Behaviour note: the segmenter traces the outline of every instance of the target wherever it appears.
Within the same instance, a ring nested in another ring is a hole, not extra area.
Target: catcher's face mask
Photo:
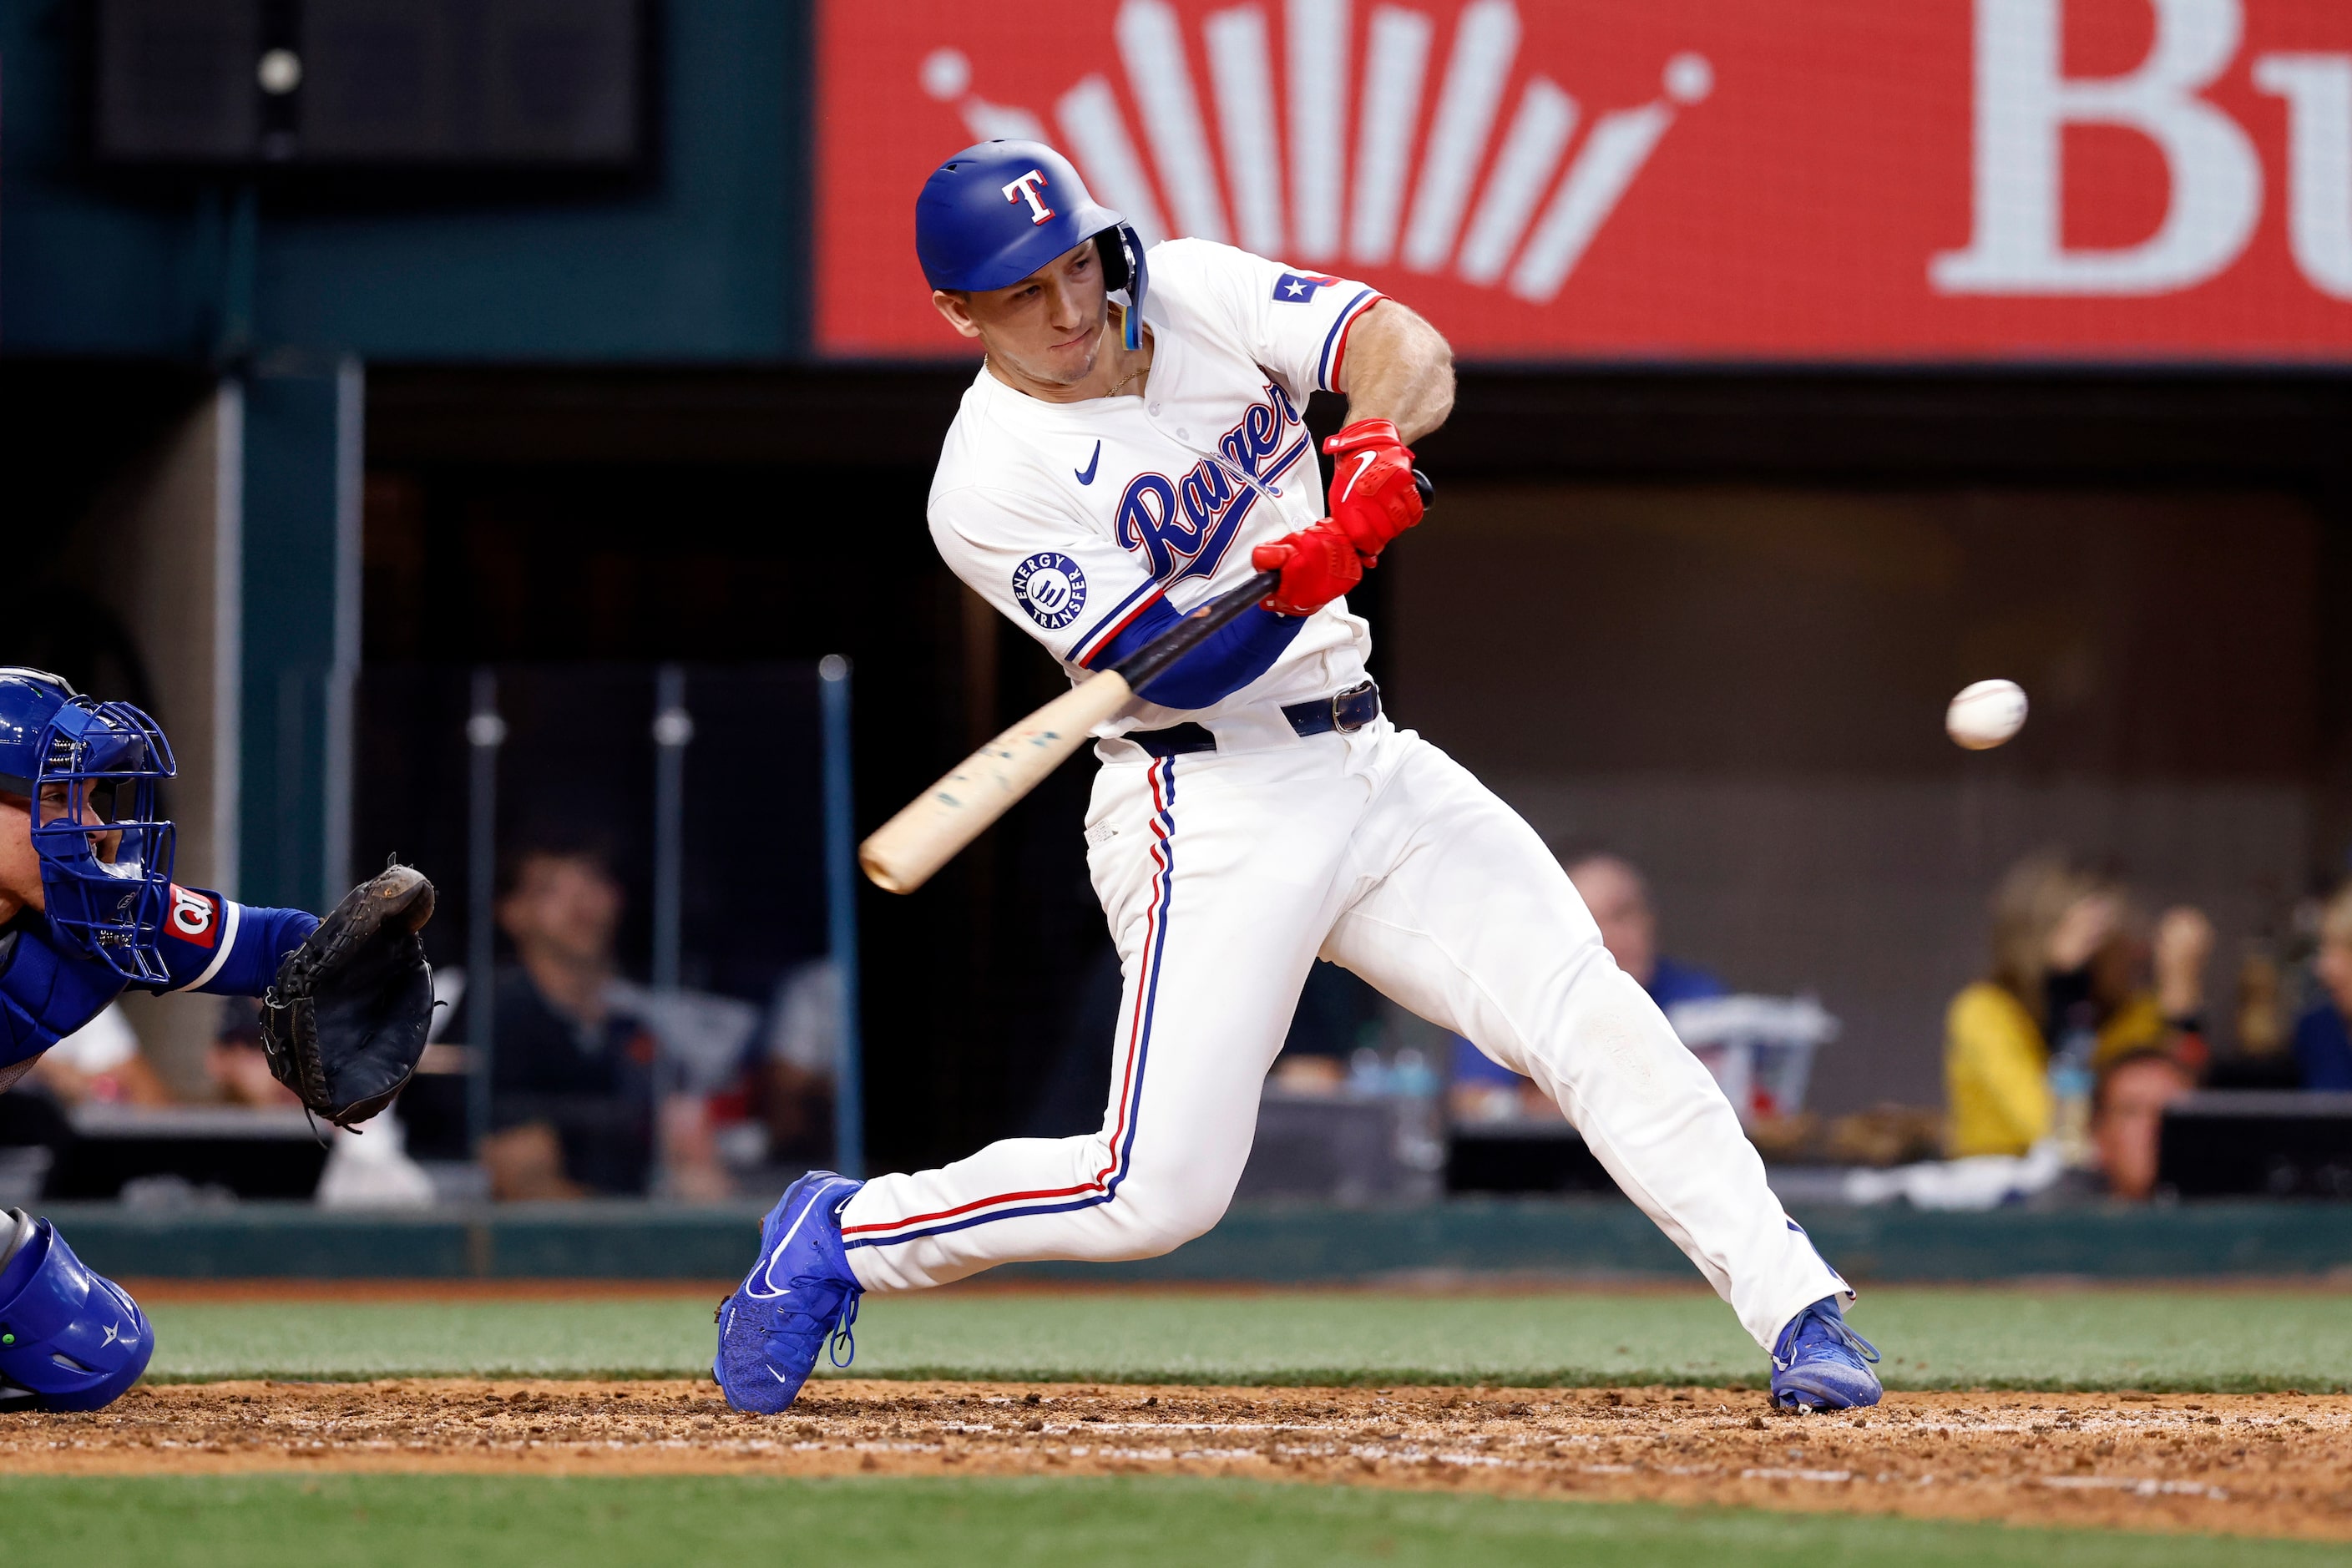
[[[136,707],[75,695],[56,710],[37,742],[31,835],[39,860],[48,921],[63,942],[99,959],[133,984],[154,984],[169,978],[158,942],[169,906],[174,841],[173,825],[159,816],[158,784],[176,773],[169,743],[154,721]]]

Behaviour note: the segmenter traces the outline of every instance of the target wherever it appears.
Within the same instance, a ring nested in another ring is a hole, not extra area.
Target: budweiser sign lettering
[[[822,350],[842,356],[961,356],[969,347],[934,317],[911,247],[912,197],[931,167],[963,144],[992,136],[1042,139],[1070,155],[1094,192],[1153,239],[1185,234],[1233,243],[1312,272],[1361,277],[1423,310],[1467,356],[1485,359],[2352,359],[2352,5],[2337,0],[1036,0],[1020,8],[820,0],[815,335]],[[1014,184],[1006,199],[1049,207],[1054,194]]]

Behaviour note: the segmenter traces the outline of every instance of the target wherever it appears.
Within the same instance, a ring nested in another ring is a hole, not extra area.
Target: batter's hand
[[[1395,424],[1386,419],[1364,419],[1349,425],[1323,443],[1323,450],[1336,458],[1329,503],[1330,519],[1346,533],[1368,566],[1375,563],[1386,545],[1422,519],[1424,503],[1412,478],[1413,453],[1404,446]]]
[[[1262,607],[1279,615],[1302,618],[1343,595],[1361,581],[1363,564],[1353,543],[1332,519],[1327,518],[1309,527],[1254,549],[1251,563],[1256,571],[1279,571],[1282,576],[1274,593],[1261,602]]]

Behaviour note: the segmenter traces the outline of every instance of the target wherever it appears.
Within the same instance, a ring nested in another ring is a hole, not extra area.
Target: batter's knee
[[[1112,1208],[1126,1211],[1117,1215],[1122,1233],[1124,1257],[1138,1258],[1160,1257],[1214,1228],[1229,1205],[1234,1184],[1140,1184],[1130,1183],[1121,1189]]]

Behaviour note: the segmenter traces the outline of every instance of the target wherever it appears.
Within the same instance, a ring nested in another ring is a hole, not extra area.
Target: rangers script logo
[[[1224,462],[1203,460],[1176,481],[1153,471],[1138,475],[1123,492],[1117,515],[1116,536],[1122,548],[1145,552],[1152,577],[1163,584],[1213,574],[1242,520],[1258,499],[1259,489],[1237,476],[1245,476],[1279,496],[1281,480],[1307,452],[1311,438],[1302,433],[1292,438],[1302,420],[1298,410],[1279,384],[1268,383],[1264,399],[1250,405],[1243,418],[1216,443]]]

